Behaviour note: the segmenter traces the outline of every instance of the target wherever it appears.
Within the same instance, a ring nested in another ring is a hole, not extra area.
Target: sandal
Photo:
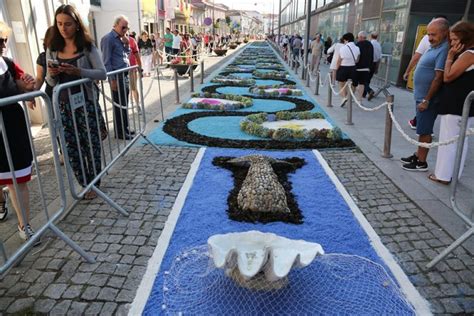
[[[86,192],[83,197],[84,200],[92,200],[96,198],[97,197],[97,193],[91,190],[87,192]]]
[[[430,180],[444,185],[448,185],[452,182],[451,181],[447,181],[438,179],[434,174],[430,174],[428,177]]]

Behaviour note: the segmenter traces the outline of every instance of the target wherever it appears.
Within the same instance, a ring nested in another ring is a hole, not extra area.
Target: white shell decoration
[[[216,267],[224,269],[228,275],[235,273],[236,266],[243,280],[250,280],[262,271],[267,281],[274,282],[286,277],[293,267],[297,267],[301,268],[310,264],[318,254],[323,255],[324,251],[320,244],[309,242],[302,240],[294,240],[279,236],[272,233],[264,233],[257,231],[242,232],[213,235],[208,240],[208,245],[210,254]]]

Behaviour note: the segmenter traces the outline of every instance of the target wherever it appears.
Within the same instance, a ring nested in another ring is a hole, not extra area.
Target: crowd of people
[[[416,129],[419,142],[432,143],[434,124],[439,114],[441,120],[439,139],[441,143],[459,134],[462,111],[465,99],[474,88],[474,23],[465,21],[460,21],[451,26],[445,16],[435,16],[428,26],[426,34],[421,41],[407,68],[403,77],[406,81],[410,72],[414,70],[414,82],[415,116],[409,123],[410,127]],[[283,52],[285,59],[300,62],[305,53],[311,54],[309,70],[316,74],[325,55],[333,83],[337,81],[341,89],[341,108],[347,103],[348,89],[344,88],[349,79],[352,83],[352,90],[361,104],[364,98],[371,100],[374,96],[374,92],[370,87],[371,78],[377,73],[382,56],[382,48],[378,40],[378,33],[374,32],[369,35],[362,31],[355,36],[349,32],[345,34],[338,40],[333,42],[331,38],[323,39],[322,34],[316,34],[311,40],[307,49],[303,38],[298,33],[291,36],[283,35],[276,41]],[[434,173],[428,176],[429,180],[448,185],[452,180],[457,143],[439,146]],[[430,149],[420,146],[413,155],[401,158],[402,168],[409,171],[428,171],[427,155]],[[468,142],[466,137],[459,176],[460,178],[465,162]],[[468,127],[472,126],[474,111],[474,105],[469,112]]]

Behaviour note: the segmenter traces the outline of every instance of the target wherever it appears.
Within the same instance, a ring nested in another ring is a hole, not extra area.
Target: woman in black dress
[[[14,168],[13,173],[9,165],[3,136],[0,130],[0,185],[7,185],[11,196],[12,203],[17,214],[19,235],[21,239],[28,240],[33,236],[34,232],[29,223],[29,215],[30,211],[29,202],[29,193],[27,183],[31,180],[32,164],[32,154],[25,116],[23,109],[18,103],[15,103],[0,107],[3,118],[3,122]],[[11,29],[4,23],[0,20],[0,98],[4,98],[20,94],[24,92],[33,90],[35,85],[35,80],[30,74],[25,74],[21,68],[11,60],[3,56],[6,50],[7,42],[11,33]],[[16,178],[18,193],[15,189],[13,182],[14,177]],[[24,217],[22,213],[21,206],[23,207]]]

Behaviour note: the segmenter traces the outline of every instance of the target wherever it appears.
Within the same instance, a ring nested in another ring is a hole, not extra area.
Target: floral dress
[[[86,99],[85,105],[87,113],[87,117],[82,106],[74,110],[74,119],[69,100],[68,88],[61,92],[59,105],[62,123],[64,128],[64,133],[69,160],[69,162],[79,183],[84,186],[90,183],[101,170],[101,140],[97,122],[96,111],[100,122],[101,113],[100,109],[96,108],[94,102]],[[60,73],[58,83],[64,83],[80,79],[82,77]],[[61,63],[68,63],[77,66],[77,60],[83,56],[83,54],[71,59],[57,59]],[[77,86],[71,88],[71,94],[79,92],[80,88]],[[83,84],[84,96],[88,96],[84,89],[90,89]],[[81,155],[84,167],[84,174],[81,167]],[[76,138],[75,126],[76,124],[78,135],[78,139]],[[90,132],[91,141],[89,143],[88,129]],[[100,180],[97,184],[99,186]]]

